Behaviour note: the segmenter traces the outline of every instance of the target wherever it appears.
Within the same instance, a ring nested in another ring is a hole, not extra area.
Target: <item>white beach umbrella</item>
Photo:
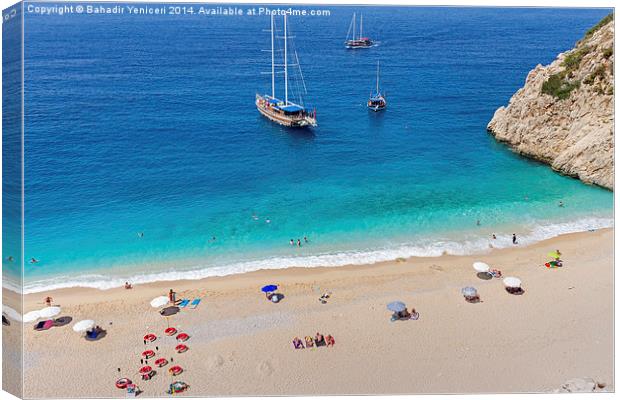
[[[95,321],[91,320],[82,320],[73,325],[73,330],[76,332],[84,332],[91,329],[95,326]]]
[[[475,297],[477,294],[477,290],[473,287],[466,287],[461,289],[462,294],[467,297]]]
[[[39,309],[36,311],[32,311],[25,314],[24,315],[22,318],[23,322],[27,323],[36,321],[37,319],[41,318]]]
[[[14,309],[5,305],[2,306],[2,311],[5,316],[9,319],[13,320],[14,321],[22,321],[22,315]]]
[[[515,277],[507,277],[503,279],[503,281],[504,285],[509,288],[520,288],[522,283],[520,279]]]
[[[164,296],[159,296],[150,301],[150,305],[154,308],[158,308],[162,307],[167,304],[168,304],[169,300],[168,297]]]
[[[58,306],[51,306],[41,309],[39,312],[40,317],[43,318],[51,318],[61,313],[61,308]]]
[[[488,264],[481,262],[478,261],[473,263],[473,268],[478,272],[486,273],[489,272],[490,268],[490,267]]]

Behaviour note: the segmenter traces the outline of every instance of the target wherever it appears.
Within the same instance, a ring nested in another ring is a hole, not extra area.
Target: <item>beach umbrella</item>
[[[515,277],[507,277],[503,279],[503,281],[504,285],[509,288],[520,288],[522,283],[520,279]]]
[[[51,306],[41,309],[39,312],[40,318],[51,318],[61,313],[61,308],[57,306]]]
[[[469,297],[475,297],[477,294],[477,290],[473,287],[464,287],[461,291],[464,296]]]
[[[84,332],[92,329],[95,325],[95,321],[93,320],[82,320],[73,325],[73,330],[76,332]]]
[[[473,263],[473,267],[477,272],[488,273],[490,269],[490,267],[488,264],[481,262],[478,261]]]
[[[36,321],[37,319],[41,318],[39,309],[36,311],[32,311],[25,314],[24,315],[22,318],[23,322],[27,323]]]
[[[170,306],[163,308],[160,312],[161,316],[167,317],[175,314],[179,312],[180,310],[180,308],[176,306]]]
[[[262,292],[263,292],[267,293],[276,291],[278,288],[278,286],[276,285],[267,285],[261,288]]]
[[[406,306],[403,302],[397,301],[393,301],[395,302],[392,302],[387,305],[387,309],[394,312],[401,312],[406,310]]]
[[[150,305],[154,308],[158,308],[162,307],[167,304],[168,304],[169,300],[168,297],[164,296],[159,296],[150,301]]]

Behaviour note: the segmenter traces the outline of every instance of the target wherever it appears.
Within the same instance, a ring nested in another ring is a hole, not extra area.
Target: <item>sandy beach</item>
[[[272,270],[194,281],[178,281],[139,285],[130,290],[67,289],[25,296],[25,312],[41,308],[48,294],[62,309],[61,316],[72,316],[73,324],[35,333],[31,324],[25,325],[25,397],[125,397],[125,392],[114,387],[117,379],[125,376],[137,382],[145,397],[164,397],[172,378],[165,367],[149,381],[140,381],[138,373],[142,351],[158,347],[157,357],[171,358],[185,370],[176,378],[190,384],[189,396],[333,394],[541,392],[552,391],[571,378],[588,377],[605,384],[605,390],[613,390],[613,229],[560,236],[528,247],[494,250],[485,255],[415,258],[365,266]],[[168,323],[148,303],[154,297],[165,294],[172,287],[180,298],[203,298],[197,309],[185,309],[169,318],[170,325],[190,335],[187,353],[174,353],[175,339],[162,334]],[[470,265],[479,259],[502,271],[504,276],[517,276],[523,280],[524,295],[508,295],[500,279],[480,280]],[[290,341],[296,336],[314,335],[317,331],[335,336],[336,346],[294,350]],[[71,329],[74,322],[94,318],[108,333],[100,341],[90,343]],[[385,304],[399,299],[420,313],[419,321],[392,321]],[[277,283],[284,298],[278,305],[268,302],[260,291],[261,285]],[[551,270],[543,266],[549,251],[561,249],[564,267]],[[476,305],[465,302],[459,290],[470,285],[477,287],[482,301]],[[3,335],[19,336],[19,325],[3,326]],[[144,346],[143,335],[151,331],[159,337],[154,343]],[[326,305],[317,300],[324,291],[333,292]]]

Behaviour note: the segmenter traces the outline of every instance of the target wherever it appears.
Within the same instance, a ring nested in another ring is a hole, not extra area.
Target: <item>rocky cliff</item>
[[[507,107],[500,107],[495,113],[487,128],[496,139],[507,144],[515,151],[523,155],[547,163],[555,170],[580,179],[585,182],[594,184],[613,190],[613,156],[614,144],[613,135],[614,113],[613,104],[614,96],[613,62],[614,26],[613,15],[609,15],[587,32],[572,50],[559,54],[555,61],[546,66],[538,65],[528,74],[524,86],[513,95]]]

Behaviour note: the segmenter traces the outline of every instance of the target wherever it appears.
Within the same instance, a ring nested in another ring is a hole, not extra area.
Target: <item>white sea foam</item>
[[[457,255],[479,254],[490,251],[491,240],[487,237],[471,235],[456,240],[434,239],[419,240],[414,244],[403,244],[387,248],[327,253],[306,256],[278,257],[233,263],[225,265],[199,266],[182,270],[171,270],[154,273],[128,274],[124,276],[113,276],[97,274],[86,274],[78,276],[63,276],[33,281],[24,285],[24,293],[33,293],[71,287],[86,287],[104,290],[123,286],[126,281],[138,284],[162,281],[173,281],[182,279],[195,280],[209,277],[231,275],[265,269],[282,269],[292,267],[335,267],[349,265],[371,264],[403,258],[414,257],[437,257],[444,254]],[[565,234],[613,227],[613,218],[586,218],[570,222],[554,223],[534,225],[528,229],[528,233],[519,235],[519,244],[526,245]],[[495,248],[512,247],[511,234],[500,234],[492,243]]]

